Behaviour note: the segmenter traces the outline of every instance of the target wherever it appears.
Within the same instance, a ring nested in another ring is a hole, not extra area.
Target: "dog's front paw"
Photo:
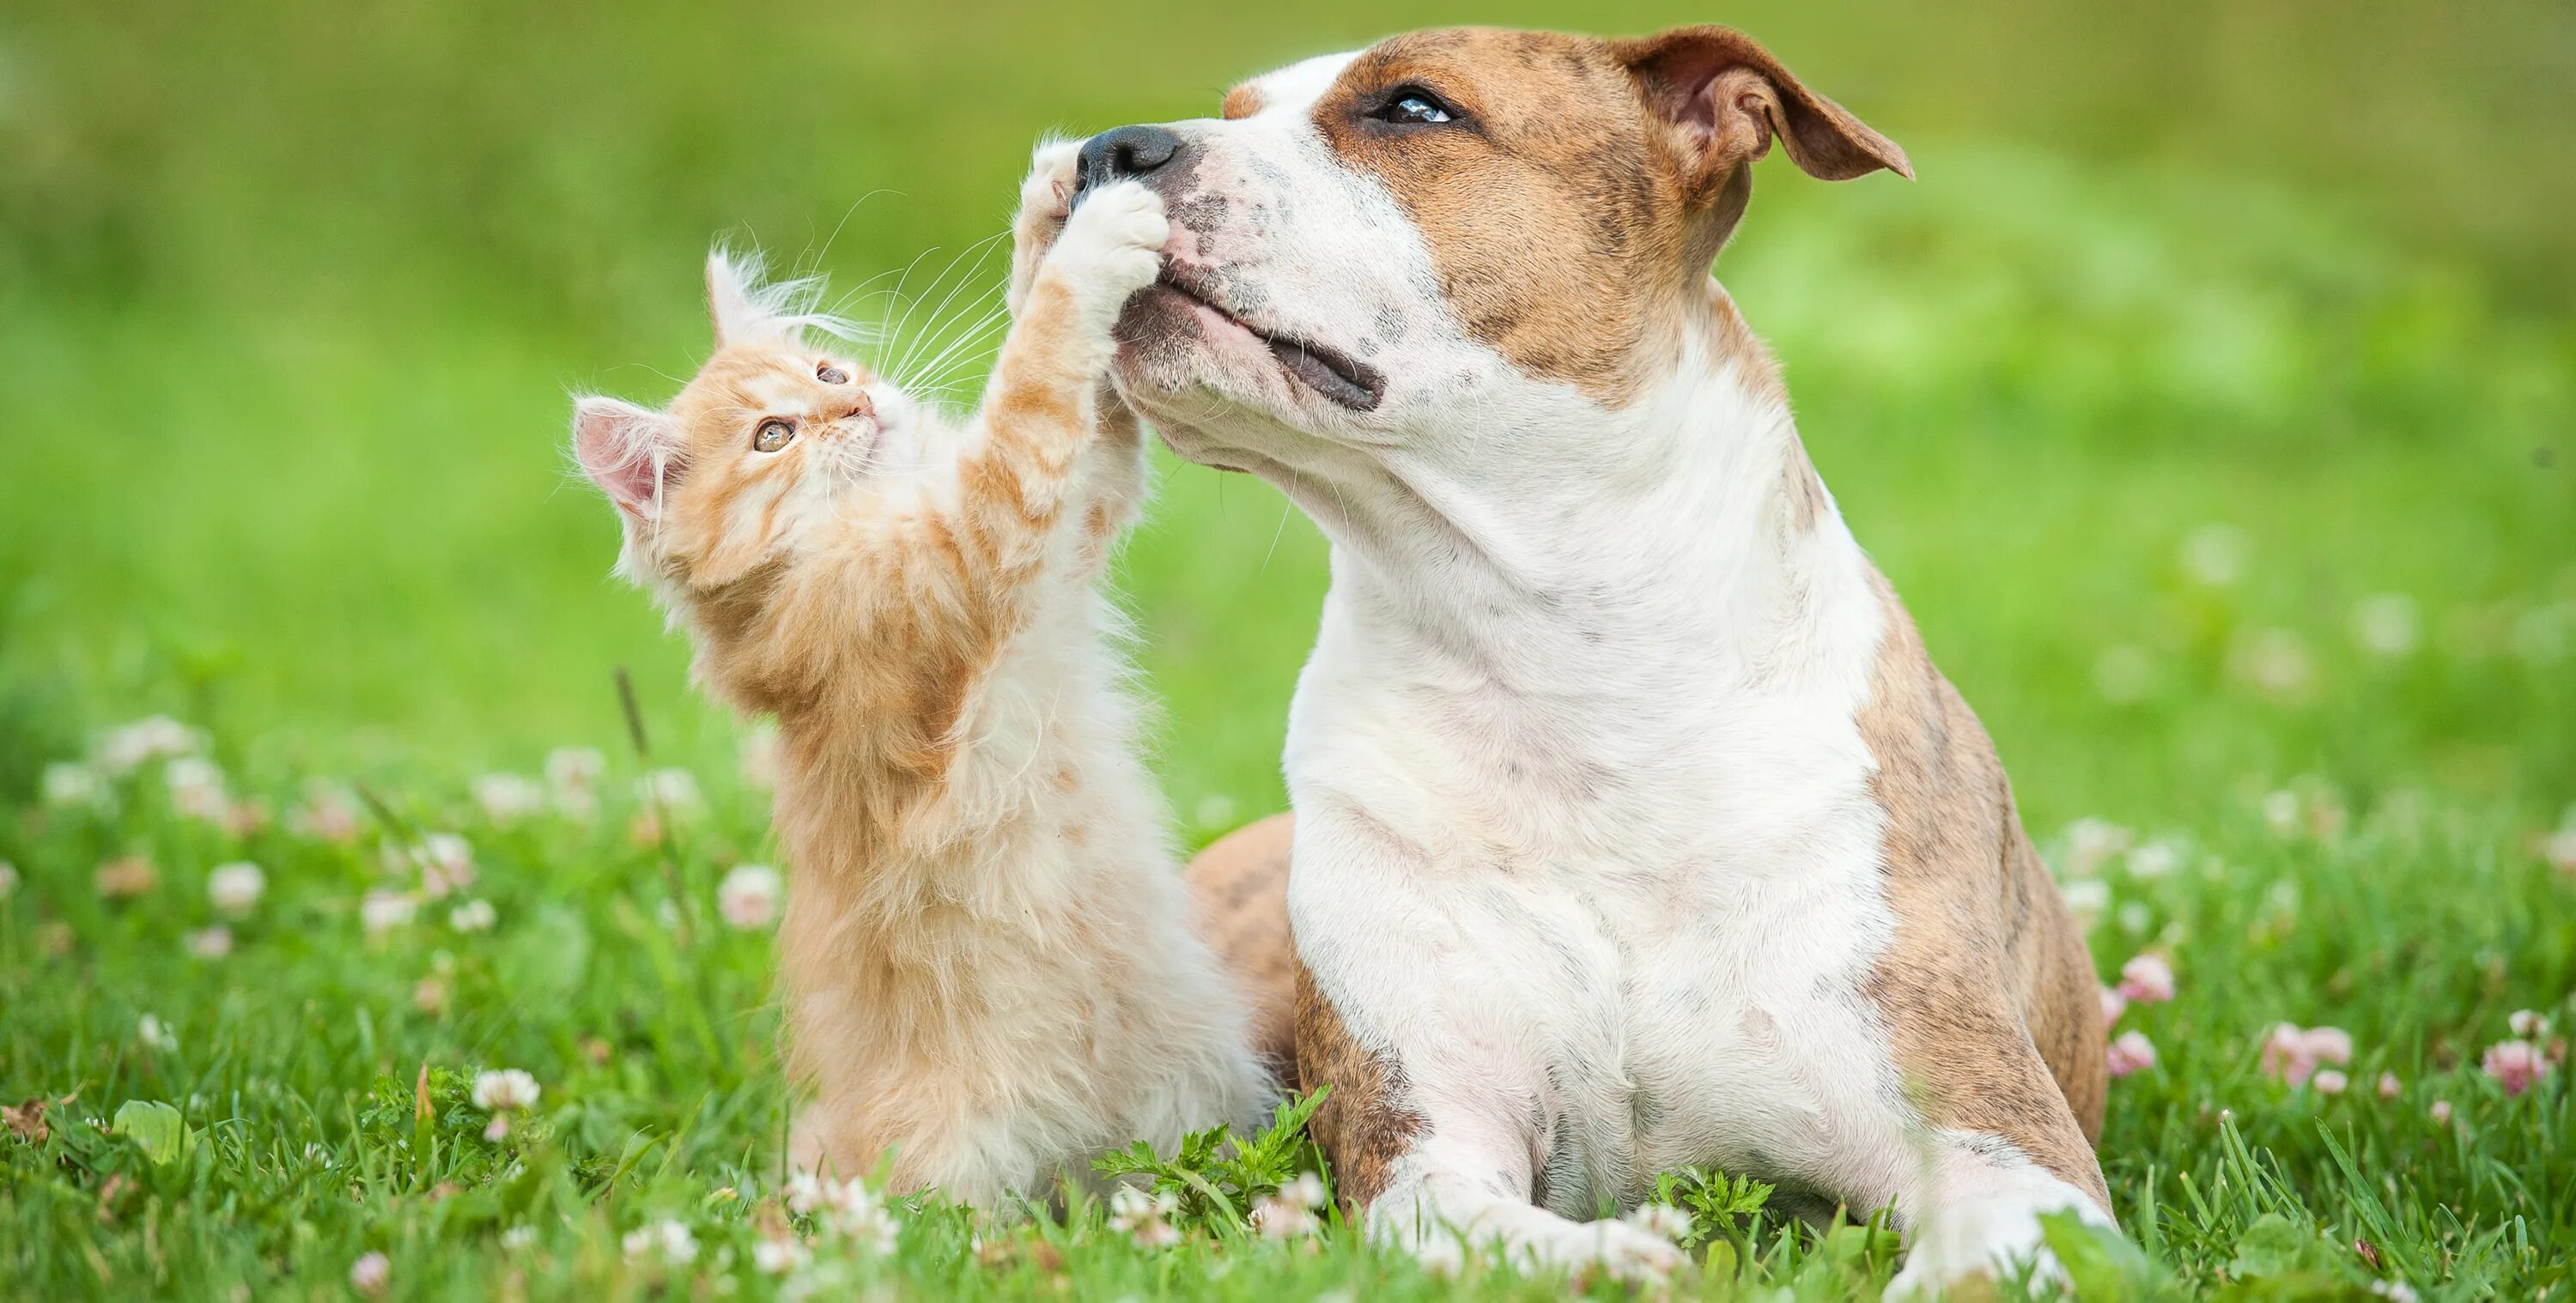
[[[1060,275],[1079,302],[1113,315],[1131,294],[1153,282],[1159,272],[1163,249],[1169,237],[1169,225],[1161,197],[1138,183],[1119,182],[1090,193],[1072,213],[1057,244],[1047,257],[1043,274]]]
[[[1938,1299],[1993,1297],[1996,1281],[2011,1279],[2027,1267],[2033,1280],[2067,1284],[2063,1269],[2046,1247],[2040,1224],[2029,1203],[2020,1200],[1996,1199],[1968,1203],[1941,1210],[1915,1237],[1902,1267],[1883,1294],[1884,1303],[1931,1303]]]
[[[1659,1285],[1693,1269],[1689,1255],[1672,1242],[1623,1221],[1608,1219],[1579,1223],[1553,1219],[1524,1228],[1520,1242],[1502,1244],[1504,1258],[1527,1267],[1565,1271],[1581,1282],[1597,1276],[1632,1285]]]

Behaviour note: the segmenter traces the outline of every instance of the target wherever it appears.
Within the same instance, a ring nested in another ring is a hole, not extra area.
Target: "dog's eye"
[[[785,447],[795,435],[795,422],[778,417],[762,420],[756,428],[753,444],[754,450],[765,453],[775,452]]]
[[[848,373],[826,362],[818,364],[815,377],[823,383],[836,385],[846,383],[849,379]]]
[[[1443,102],[1428,92],[1418,88],[1406,87],[1393,92],[1373,116],[1392,125],[1433,125],[1454,122],[1456,114]]]

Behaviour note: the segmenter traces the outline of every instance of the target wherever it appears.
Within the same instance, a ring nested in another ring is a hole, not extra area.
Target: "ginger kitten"
[[[717,351],[665,411],[583,397],[575,410],[575,454],[624,522],[620,573],[655,592],[693,636],[700,684],[741,711],[777,716],[781,765],[774,819],[793,875],[779,944],[791,1072],[817,1094],[793,1144],[799,1164],[866,1173],[891,1151],[896,1189],[942,1188],[972,1203],[1043,1190],[1060,1172],[1084,1178],[1092,1155],[1140,1138],[1169,1150],[1186,1129],[1256,1120],[1276,1091],[1248,1042],[1246,1000],[1188,924],[1189,905],[1156,789],[1140,761],[1115,609],[1099,590],[1106,553],[1142,495],[1144,454],[1132,415],[1101,394],[1119,308],[1156,276],[1168,229],[1158,197],[1131,182],[1098,189],[1066,217],[1072,147],[1041,149],[1016,225],[1010,327],[979,413],[961,423],[873,378],[860,362],[813,348],[795,287],[762,287],[720,253],[707,266]]]

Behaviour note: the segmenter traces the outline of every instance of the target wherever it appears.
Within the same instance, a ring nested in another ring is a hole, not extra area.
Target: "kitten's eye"
[[[1393,125],[1435,125],[1453,122],[1457,115],[1436,96],[1419,88],[1407,87],[1392,93],[1380,108],[1370,116]]]
[[[762,421],[756,428],[753,446],[756,451],[767,453],[779,451],[794,438],[795,427],[793,422],[782,418],[771,418]]]
[[[846,372],[828,363],[818,364],[815,377],[823,383],[836,385],[848,382],[849,378]]]

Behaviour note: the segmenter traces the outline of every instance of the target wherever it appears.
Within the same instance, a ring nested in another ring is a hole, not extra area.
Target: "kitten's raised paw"
[[[1034,147],[1031,170],[1021,186],[1019,215],[1015,226],[1024,231],[1053,231],[1070,215],[1072,198],[1078,179],[1080,140],[1047,140]]]
[[[1119,182],[1089,193],[1074,210],[1046,264],[1065,277],[1077,295],[1114,311],[1129,295],[1151,283],[1159,273],[1162,252],[1170,233],[1161,196],[1135,182]]]

